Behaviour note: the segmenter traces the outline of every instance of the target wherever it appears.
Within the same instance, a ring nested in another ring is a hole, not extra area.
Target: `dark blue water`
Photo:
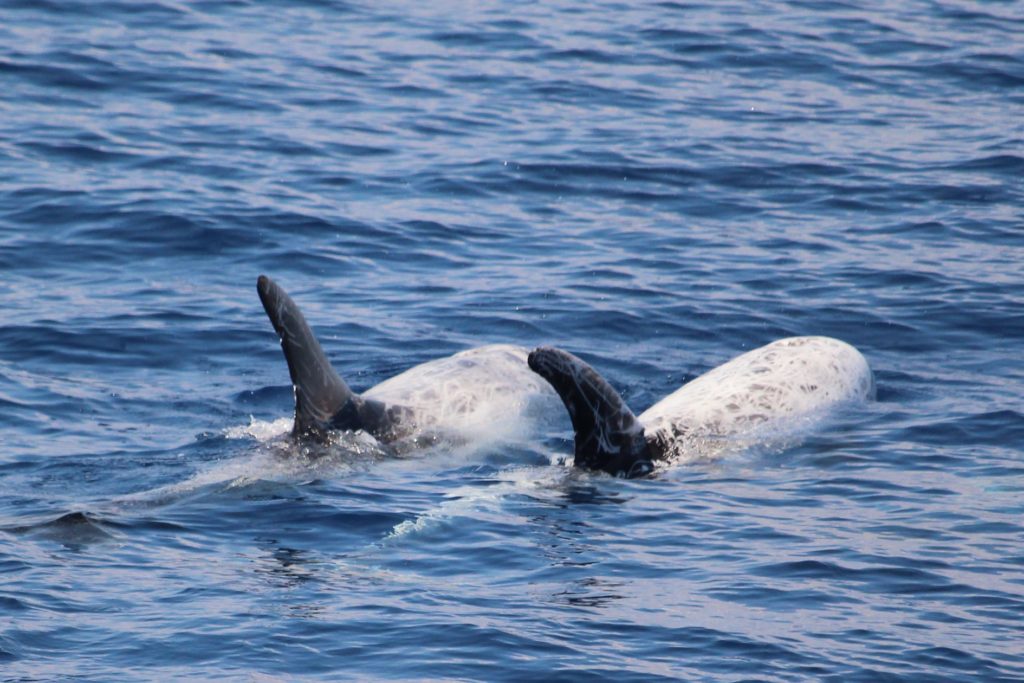
[[[1019,2],[828,2],[527,4],[5,0],[0,17],[0,680],[316,679],[623,680],[1024,680],[1024,9]],[[650,479],[627,481],[576,473],[555,463],[572,452],[567,416],[553,415],[543,438],[504,448],[393,461],[301,457],[279,439],[292,405],[285,362],[254,291],[259,272],[275,276],[302,304],[339,371],[361,389],[420,362],[483,343],[559,344],[597,365],[637,411],[731,356],[789,334],[834,335],[859,347],[876,370],[878,401],[843,413],[792,447],[665,469]]]

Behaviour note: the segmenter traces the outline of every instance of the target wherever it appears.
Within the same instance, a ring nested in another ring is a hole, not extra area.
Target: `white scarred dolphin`
[[[292,433],[297,438],[324,438],[333,430],[361,430],[400,452],[433,444],[440,439],[457,443],[472,440],[500,441],[503,436],[512,436],[532,423],[531,418],[558,404],[554,391],[527,367],[528,349],[511,345],[491,345],[472,349],[419,365],[360,394],[353,391],[334,369],[292,297],[268,277],[260,275],[256,290],[278,336],[287,362],[295,396],[295,418]]]
[[[629,478],[652,472],[655,462],[699,457],[724,439],[788,421],[818,415],[821,411],[849,401],[866,399],[874,395],[874,381],[870,367],[861,353],[845,342],[826,337],[797,337],[782,339],[746,353],[689,382],[636,417],[615,390],[590,366],[570,353],[554,348],[538,348],[528,355],[529,367],[547,380],[559,394],[568,410],[575,434],[575,465]]]

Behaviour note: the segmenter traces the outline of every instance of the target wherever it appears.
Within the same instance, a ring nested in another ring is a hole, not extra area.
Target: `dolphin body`
[[[549,347],[538,348],[527,356],[530,368],[551,383],[568,410],[575,436],[575,466],[629,478],[649,474],[657,461],[676,461],[713,455],[729,437],[739,436],[813,417],[843,403],[871,398],[875,391],[873,374],[863,355],[847,343],[827,337],[795,337],[782,339],[744,354],[696,378],[636,417],[612,386],[589,365],[566,351]]]
[[[557,403],[557,398],[547,383],[528,369],[526,348],[510,345],[492,345],[475,348],[416,366],[360,394],[353,391],[334,369],[298,306],[280,286],[263,274],[257,280],[257,290],[265,310],[280,340],[294,390],[295,414],[292,436],[301,439],[325,440],[334,431],[364,431],[394,451],[402,453],[441,442],[464,443],[471,440],[501,441],[503,436],[513,436]]]

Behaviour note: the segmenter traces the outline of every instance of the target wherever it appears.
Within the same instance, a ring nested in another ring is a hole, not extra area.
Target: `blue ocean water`
[[[330,1],[4,0],[0,23],[0,680],[332,679],[597,680],[1024,680],[1024,12],[1019,2],[755,2],[347,3]],[[278,437],[293,408],[286,366],[254,288],[265,271],[298,299],[339,371],[360,390],[426,360],[489,342],[561,345],[596,365],[637,411],[726,359],[785,335],[834,335],[859,347],[875,369],[879,400],[844,412],[793,446],[665,469],[631,482],[575,472],[559,463],[572,452],[567,416],[552,415],[543,438],[485,452],[396,460],[306,459]]]

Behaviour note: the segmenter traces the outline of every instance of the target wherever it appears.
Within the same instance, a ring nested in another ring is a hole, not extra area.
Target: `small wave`
[[[78,511],[63,514],[56,518],[44,520],[6,529],[12,533],[29,535],[58,542],[68,547],[76,547],[106,540],[113,538],[113,534],[108,531],[103,522],[91,514]]]

